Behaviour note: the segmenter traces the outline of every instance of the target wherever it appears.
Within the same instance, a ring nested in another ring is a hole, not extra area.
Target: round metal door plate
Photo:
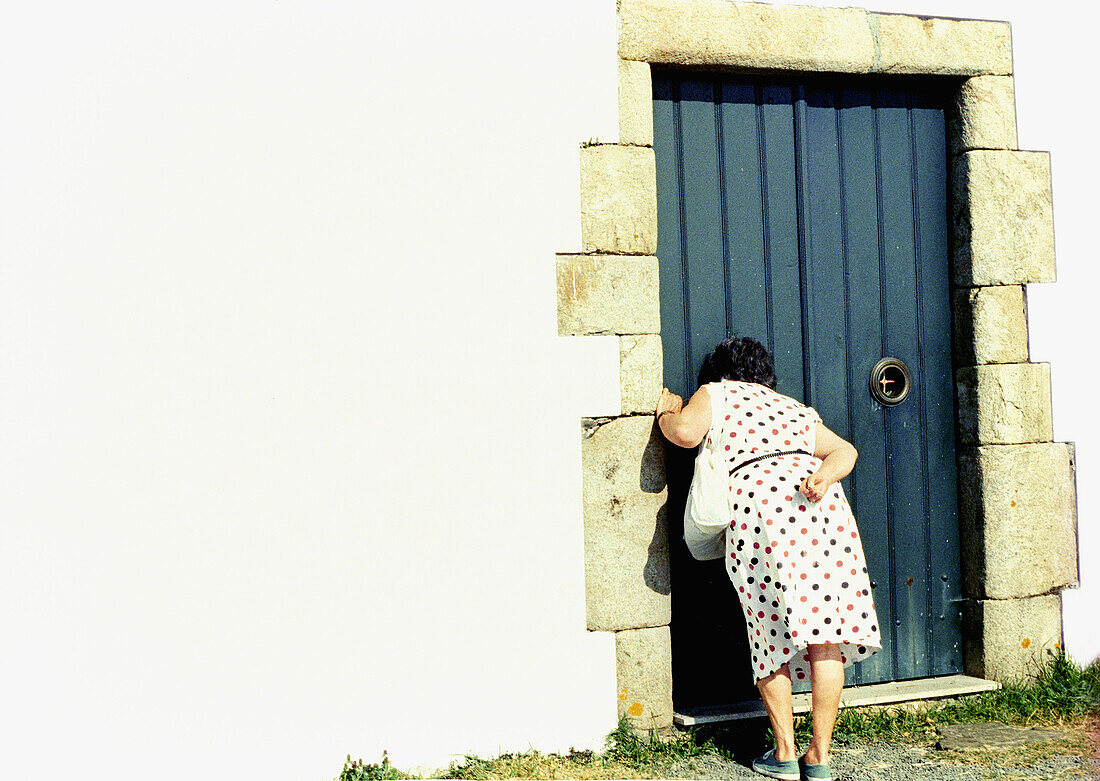
[[[872,397],[881,404],[888,406],[898,405],[908,397],[912,386],[912,378],[909,370],[905,363],[898,358],[886,357],[879,361],[872,370],[869,384]]]

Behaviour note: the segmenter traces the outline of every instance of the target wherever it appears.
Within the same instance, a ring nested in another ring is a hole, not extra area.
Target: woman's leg
[[[757,682],[776,740],[775,758],[783,762],[796,759],[796,748],[794,738],[793,716],[791,696],[792,686],[788,664],[785,664],[775,672]]]
[[[838,711],[844,680],[844,670],[839,646],[832,644],[813,644],[808,646],[807,653],[811,670],[813,737],[805,756],[805,761],[810,764],[828,764],[833,730]]]

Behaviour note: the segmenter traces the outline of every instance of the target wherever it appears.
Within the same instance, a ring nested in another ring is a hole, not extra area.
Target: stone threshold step
[[[849,687],[844,689],[841,701],[841,707],[895,704],[920,700],[951,697],[982,692],[1000,688],[999,682],[958,674],[952,675]],[[707,706],[687,709],[674,713],[674,723],[679,726],[689,726],[751,718],[766,717],[765,709],[759,699],[719,706]],[[805,713],[811,711],[811,692],[804,692],[792,695],[793,710],[795,714]]]

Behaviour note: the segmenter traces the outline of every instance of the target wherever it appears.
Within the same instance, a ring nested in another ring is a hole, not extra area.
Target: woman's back
[[[732,517],[727,535],[726,570],[741,598],[749,631],[753,671],[759,679],[788,663],[795,681],[809,676],[805,647],[808,643],[831,642],[839,647],[847,665],[873,653],[880,644],[863,554],[853,518],[841,485],[835,482],[819,502],[809,500],[798,487],[822,465],[821,459],[814,457],[816,428],[821,420],[814,409],[755,382],[722,381],[706,385],[712,403],[712,430],[729,462]]]
[[[820,418],[812,408],[765,386],[754,383],[725,380],[706,385],[711,398],[712,414],[712,435],[721,437],[720,452],[724,453],[733,469],[761,455],[796,450],[810,454],[814,452],[815,427]]]

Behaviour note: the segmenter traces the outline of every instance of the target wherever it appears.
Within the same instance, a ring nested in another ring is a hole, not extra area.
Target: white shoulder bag
[[[694,472],[687,498],[684,517],[684,541],[695,560],[707,560],[721,558],[725,555],[725,530],[731,522],[732,514],[730,505],[728,464],[718,452],[727,401],[725,385],[717,382],[721,401],[714,398],[714,388],[710,389],[712,411],[717,408],[722,411],[717,414],[712,413],[712,425],[702,443],[695,461]]]

